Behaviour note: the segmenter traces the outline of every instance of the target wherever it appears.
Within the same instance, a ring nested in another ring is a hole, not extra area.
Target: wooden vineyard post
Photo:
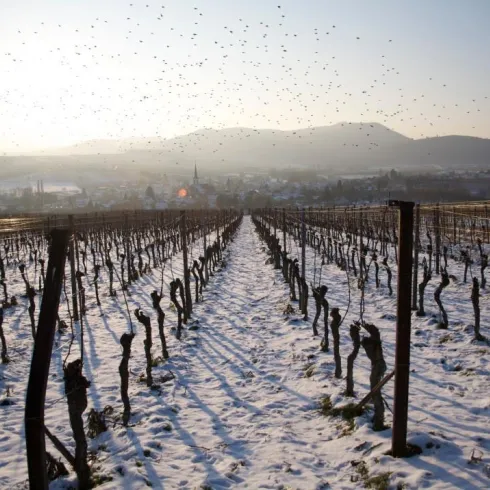
[[[302,285],[300,291],[300,304],[302,313],[306,315],[307,307],[306,303],[307,301],[303,285],[306,283],[305,270],[306,265],[305,262],[306,238],[305,213],[304,208],[302,208],[301,213],[301,275]]]
[[[71,287],[72,302],[73,314],[73,319],[75,322],[79,321],[78,302],[78,298],[76,277],[75,256],[75,233],[73,215],[70,215],[69,218],[70,229],[72,236],[72,238],[69,243],[69,257],[70,265]]]
[[[102,217],[102,221],[103,239],[104,253],[108,253],[106,252],[108,248],[107,245],[107,229],[105,219],[105,214],[103,214]]]
[[[131,259],[131,254],[130,235],[129,226],[128,215],[129,214],[125,213],[125,231],[123,243],[123,248],[126,243],[126,250],[125,250],[127,269],[127,282],[130,286],[132,282],[131,278],[132,274]]]
[[[218,261],[221,256],[221,252],[220,233],[220,214],[219,211],[216,217],[216,224],[217,222],[216,229],[217,238],[218,254]]]
[[[439,203],[436,204],[434,225],[435,231],[434,229],[435,235],[435,266],[436,274],[440,274],[440,259],[441,237],[441,225],[440,214]]]
[[[409,397],[409,377],[411,322],[411,295],[413,230],[413,202],[397,201],[390,201],[390,206],[399,206],[399,253],[398,276],[397,307],[396,343],[395,354],[395,382],[392,439],[392,456],[396,458],[405,456],[407,448],[406,440],[407,436],[408,405]]]
[[[283,269],[283,275],[286,281],[287,281],[288,276],[287,272],[288,264],[286,259],[287,255],[286,236],[286,211],[284,207],[282,210],[282,220],[283,242],[283,263],[282,261]]]
[[[207,244],[206,241],[206,227],[205,220],[206,218],[203,211],[201,215],[201,224],[203,236],[203,255],[205,255],[206,251]]]
[[[361,409],[372,397],[375,393],[379,392],[388,381],[394,376],[395,372],[396,371],[393,371],[387,375],[364,397],[356,406],[357,409]]]
[[[413,276],[412,283],[412,310],[417,310],[417,303],[418,269],[418,263],[419,251],[418,247],[420,234],[420,204],[416,204],[415,226],[414,249]]]
[[[306,210],[302,209],[301,214],[301,267],[301,272],[302,278],[305,278],[305,258],[306,236],[305,215],[305,211]]]
[[[485,214],[485,227],[486,243],[489,244],[489,232],[488,213],[488,208],[486,204],[484,208]]]
[[[203,216],[202,222],[203,230],[203,250],[204,248],[203,257],[205,258],[204,265],[204,272],[205,284],[207,284],[209,280],[208,266],[206,258],[207,256],[207,212],[203,211],[204,215]]]
[[[25,432],[29,481],[31,489],[47,490],[49,485],[47,473],[44,421],[44,406],[51,356],[63,279],[68,243],[70,232],[66,230],[55,230],[51,233],[52,243],[49,257],[42,301],[35,340],[26,397],[25,416]]]
[[[358,226],[359,234],[359,243],[358,248],[359,260],[362,256],[363,246],[363,236],[362,217],[362,206],[359,210],[359,228]],[[362,275],[364,271],[360,271],[361,276]]]
[[[457,242],[456,239],[456,216],[455,212],[456,210],[454,206],[452,208],[452,216],[453,236],[453,243],[455,246]]]
[[[284,207],[282,210],[282,219],[283,237],[283,249],[285,253],[287,252],[286,243],[286,211]]]
[[[186,302],[187,317],[190,317],[192,310],[192,297],[190,285],[190,271],[188,265],[187,235],[186,218],[186,212],[184,209],[181,213],[181,233],[182,245],[183,257],[184,279],[184,286]]]
[[[472,243],[473,245],[473,240],[477,240],[476,226],[478,213],[476,206],[475,206],[473,211],[473,215],[474,217],[472,221],[472,237],[475,237],[473,238],[472,239]]]

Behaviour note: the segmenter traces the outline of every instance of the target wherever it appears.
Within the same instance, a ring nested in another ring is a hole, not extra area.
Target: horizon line
[[[189,136],[204,131],[213,131],[218,132],[236,129],[249,130],[254,132],[263,131],[275,131],[283,133],[308,130],[320,128],[332,128],[336,126],[353,125],[375,125],[380,126],[391,132],[395,133],[411,141],[417,141],[427,139],[432,139],[446,137],[464,137],[476,139],[490,139],[490,137],[483,137],[461,134],[451,134],[430,136],[426,136],[418,138],[412,138],[381,123],[373,121],[362,122],[350,121],[343,121],[328,125],[324,125],[301,127],[290,129],[269,128],[265,127],[261,128],[256,128],[244,126],[234,126],[222,128],[202,127],[190,132],[184,133],[169,137],[164,137],[156,135],[152,136],[145,136],[105,137],[81,140],[70,145],[55,147],[52,146],[34,150],[14,152],[8,151],[0,151],[0,157],[13,156],[26,156],[30,157],[37,156],[61,156],[56,154],[46,152],[53,151],[58,152],[72,148],[91,142],[103,142],[101,141],[114,142],[135,139],[157,139],[163,141],[169,141],[178,138]],[[113,153],[100,153],[102,155],[108,155]],[[85,155],[93,155],[98,153],[88,153]],[[120,152],[125,154],[128,150]],[[62,156],[71,156],[69,154]],[[86,154],[78,154],[81,156]]]

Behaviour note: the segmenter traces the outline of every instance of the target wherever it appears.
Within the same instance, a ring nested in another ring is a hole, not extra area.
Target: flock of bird
[[[64,127],[74,141],[93,138],[92,128],[102,129],[101,138],[119,138],[131,135],[148,135],[148,149],[155,149],[155,138],[164,140],[170,134],[193,132],[193,138],[184,140],[198,150],[210,133],[199,128],[237,128],[227,133],[226,138],[244,139],[251,133],[242,127],[289,129],[296,127],[311,129],[300,134],[288,133],[283,137],[306,139],[314,136],[315,126],[323,126],[354,119],[366,135],[364,147],[370,149],[379,145],[379,140],[371,135],[369,121],[376,121],[390,127],[409,127],[417,137],[427,136],[426,128],[434,127],[431,136],[436,134],[443,121],[490,111],[488,97],[474,98],[468,95],[466,104],[455,104],[443,96],[448,84],[431,73],[420,74],[432,88],[431,94],[417,93],[403,77],[403,58],[396,58],[396,39],[387,38],[380,44],[367,73],[356,73],[356,65],[362,66],[364,36],[344,30],[335,23],[319,19],[321,27],[297,25],[280,4],[274,14],[261,21],[243,16],[221,26],[221,18],[198,7],[181,8],[177,14],[165,5],[130,3],[108,17],[94,13],[91,22],[72,20],[67,27],[55,19],[40,19],[37,25],[18,28],[0,59],[0,76],[7,84],[7,89],[0,93],[2,116],[0,135],[15,144],[22,126],[33,126],[42,139],[47,127]],[[181,138],[167,140],[165,149],[185,152]],[[219,153],[221,144],[217,142],[213,152]],[[38,67],[38,74],[32,78],[33,66]],[[5,122],[17,120],[15,128]],[[347,46],[350,54],[345,55],[342,45]],[[32,73],[26,81],[23,73]],[[468,130],[476,128],[469,123]]]

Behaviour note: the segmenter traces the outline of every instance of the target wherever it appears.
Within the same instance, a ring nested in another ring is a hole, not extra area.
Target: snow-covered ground
[[[89,443],[94,455],[94,472],[112,478],[100,488],[223,489],[227,488],[272,489],[361,489],[371,476],[385,477],[393,489],[490,489],[490,426],[489,347],[483,343],[471,343],[472,310],[468,286],[452,283],[442,294],[450,319],[449,331],[435,330],[431,314],[437,310],[431,298],[436,279],[427,286],[426,318],[413,318],[412,359],[409,420],[409,440],[424,449],[422,455],[398,461],[384,454],[390,448],[391,430],[372,432],[369,413],[357,419],[351,431],[342,419],[323,416],[318,409],[321,399],[329,394],[334,404],[345,403],[345,381],[334,378],[333,354],[319,351],[320,338],[312,336],[311,324],[296,314],[285,315],[289,291],[279,271],[266,264],[268,257],[249,217],[245,217],[237,236],[224,255],[224,267],[211,278],[202,302],[194,305],[193,322],[186,327],[181,343],[174,338],[175,313],[169,308],[168,294],[161,303],[167,315],[166,326],[170,360],[152,369],[156,381],[171,370],[176,379],[162,384],[160,392],[148,388],[138,380],[145,368],[142,325],[135,323],[137,335],[133,343],[129,392],[132,408],[131,427],[125,428],[118,424]],[[28,316],[23,305],[6,311],[4,326],[12,363],[0,366],[0,388],[5,400],[7,387],[13,405],[0,406],[0,488],[24,488],[27,479],[23,430],[23,406],[32,345]],[[93,407],[100,411],[108,404],[121,413],[118,366],[121,358],[119,338],[129,327],[122,294],[116,299],[104,297],[100,309],[96,306],[93,291],[89,287],[85,333],[85,374],[90,381],[88,410]],[[62,365],[69,338],[67,334],[57,339],[52,360],[46,405],[46,426],[74,451],[64,392]],[[380,329],[389,373],[393,366],[396,300],[383,285],[378,291],[371,283],[367,286],[365,319],[376,324]],[[130,311],[140,306],[152,319],[155,357],[159,355],[156,317],[149,294],[161,284],[158,270],[131,286]],[[347,275],[332,264],[322,268],[322,283],[327,284],[330,307],[339,307],[343,316],[348,300]],[[350,310],[341,329],[341,354],[345,373],[345,360],[352,348],[347,326],[359,317],[359,292],[352,277]],[[361,348],[354,372],[358,400],[369,390],[369,362]],[[490,311],[487,294],[481,298],[483,335],[489,336]],[[51,488],[64,488],[77,482],[72,472],[69,477],[54,482]],[[307,249],[308,281],[313,281],[314,252]],[[393,381],[384,388],[385,399],[392,404]],[[178,256],[172,272],[180,276]],[[310,299],[310,317],[315,311]],[[49,451],[59,456],[49,442]],[[393,285],[396,292],[396,266]],[[199,255],[198,244],[192,254]]]

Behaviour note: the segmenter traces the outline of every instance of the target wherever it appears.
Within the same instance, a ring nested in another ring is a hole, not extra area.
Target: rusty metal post
[[[181,213],[181,233],[182,245],[183,257],[184,279],[184,285],[186,304],[187,317],[190,317],[192,312],[192,298],[190,284],[190,271],[188,265],[187,235],[186,216],[186,212],[184,209]]]
[[[108,254],[107,250],[108,249],[107,244],[107,230],[105,218],[105,214],[103,214],[102,217],[103,238],[104,254]],[[104,262],[102,265],[104,266]]]
[[[206,228],[204,212],[201,212],[201,225],[203,237],[203,256],[205,256],[206,252],[207,243],[206,236]]]
[[[46,275],[46,279],[35,340],[26,397],[25,414],[25,431],[29,484],[31,489],[47,490],[49,486],[46,462],[46,450],[44,432],[44,408],[49,369],[63,279],[69,238],[70,234],[69,230],[55,230],[51,232],[52,240]]]
[[[131,248],[130,232],[129,228],[128,213],[125,213],[125,232],[123,236],[123,248],[126,244],[126,249],[125,251],[126,257],[128,285],[131,285],[132,281],[131,276],[132,278],[132,271]]]
[[[453,217],[453,245],[456,245],[456,209],[453,205],[452,211]]]
[[[359,225],[358,229],[359,237],[359,244],[358,249],[359,259],[361,258],[362,254],[363,244],[363,240],[362,211],[362,205],[359,210]],[[355,221],[355,216],[354,219]],[[361,273],[363,272],[362,270]]]
[[[420,204],[416,204],[415,224],[414,247],[413,277],[412,282],[412,310],[417,310],[417,297],[418,275],[418,266],[419,250],[418,246],[420,238]]]
[[[69,257],[70,265],[71,287],[72,302],[73,314],[73,319],[75,322],[79,322],[78,300],[77,283],[76,278],[75,255],[75,232],[73,215],[69,215],[69,220],[70,230],[72,237],[69,243]]]
[[[486,237],[485,239],[487,244],[489,244],[489,236],[490,238],[489,231],[488,212],[488,208],[486,204],[484,208],[485,214],[485,233]]]
[[[413,202],[391,201],[389,205],[395,205],[399,207],[399,255],[398,276],[396,346],[395,351],[395,383],[392,440],[392,457],[405,457],[407,446],[406,442],[407,434],[409,387],[410,341],[411,331],[411,292],[413,225]]]
[[[207,235],[208,229],[207,225],[208,213],[207,211],[202,211],[204,212],[203,223],[203,246],[204,250],[203,257],[205,258],[204,265],[204,273],[205,283],[207,284],[209,281],[208,263],[207,258],[208,253],[207,252]]]
[[[283,249],[285,253],[287,251],[286,244],[286,211],[284,207],[282,210],[282,218],[283,236]]]
[[[288,274],[287,269],[288,267],[286,258],[287,254],[286,237],[286,211],[284,207],[282,210],[282,220],[283,242],[283,263],[282,261],[283,269],[283,275],[286,281],[289,282],[288,279]]]
[[[305,212],[305,208],[302,208],[301,213],[301,277],[305,284],[306,283],[305,268],[305,261],[306,239]],[[302,283],[300,291],[300,306],[302,314],[306,314],[306,303],[307,299],[305,295],[305,289]]]
[[[435,268],[436,274],[440,274],[440,259],[441,251],[440,253],[441,245],[441,225],[440,214],[439,203],[437,203],[436,208],[434,212],[435,221],[434,225],[435,229]]]
[[[216,232],[217,236],[218,256],[218,260],[222,259],[221,258],[221,249],[220,230],[220,218],[221,216],[219,210],[216,217]]]
[[[305,278],[305,259],[306,237],[305,215],[305,212],[304,207],[301,211],[301,266],[301,272],[302,278]]]

